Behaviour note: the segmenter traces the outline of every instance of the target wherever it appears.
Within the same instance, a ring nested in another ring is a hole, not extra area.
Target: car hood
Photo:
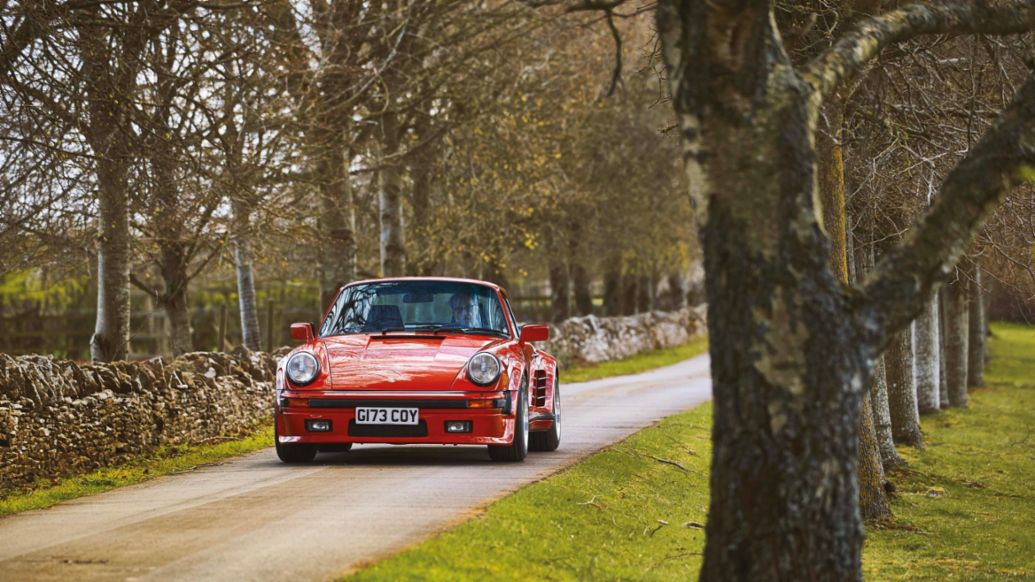
[[[328,388],[332,390],[445,390],[453,388],[454,382],[470,358],[476,353],[508,341],[504,339],[470,335],[363,335],[335,336],[323,339],[330,367]]]

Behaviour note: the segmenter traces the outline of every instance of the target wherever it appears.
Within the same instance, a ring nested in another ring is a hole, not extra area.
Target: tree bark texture
[[[605,270],[603,279],[604,293],[604,307],[605,315],[610,316],[622,315],[622,277],[620,271],[612,267]]]
[[[234,256],[239,304],[239,314],[242,332],[242,345],[251,350],[256,351],[261,349],[261,333],[260,329],[250,246],[245,238],[238,238],[235,245]]]
[[[924,311],[916,321],[915,328],[915,360],[917,392],[917,406],[920,414],[929,414],[940,410],[940,364],[941,355],[938,326],[939,322],[939,307],[937,301],[938,297],[936,293],[926,306]]]
[[[844,104],[840,98],[827,103],[823,118],[827,124],[817,132],[816,144],[819,193],[823,215],[823,223],[831,241],[829,262],[831,270],[840,282],[846,285],[854,281],[850,270],[849,252],[851,236],[848,232],[844,169],[841,140],[841,134],[844,121]],[[884,485],[885,479],[872,409],[870,391],[866,389],[858,418],[858,442],[859,460],[858,464],[859,506],[864,520],[878,520],[890,516],[891,510]]]
[[[992,207],[1020,177],[1016,170],[1035,161],[1035,129],[1026,121],[1035,117],[1035,85],[1028,83],[999,126],[979,143],[947,179],[933,209],[912,237],[883,262],[857,293],[848,294],[830,267],[830,241],[820,224],[814,134],[822,99],[890,42],[959,25],[973,30],[978,22],[997,22],[982,3],[983,19],[975,22],[939,5],[882,20],[871,19],[799,75],[787,58],[768,2],[664,0],[657,7],[657,25],[683,147],[683,158],[696,210],[705,265],[714,407],[711,497],[701,580],[860,580],[862,532],[857,478],[858,418],[871,363],[897,332],[905,331],[973,238]]]
[[[389,112],[382,116],[381,139],[381,168],[379,172],[379,189],[378,194],[379,210],[381,275],[387,277],[401,276],[405,274],[405,255],[402,198],[402,179],[403,167],[397,160],[391,159],[400,152],[400,129],[397,114]]]
[[[322,127],[313,139],[316,150],[316,169],[320,199],[320,216],[323,239],[320,255],[321,267],[321,307],[327,306],[341,287],[355,279],[357,247],[355,237],[355,215],[352,185],[348,172],[348,165],[351,160],[343,135],[336,129],[337,123],[330,129]]]
[[[968,367],[969,323],[969,301],[967,291],[967,282],[962,277],[947,287],[946,316],[946,367],[949,402],[952,407],[966,407],[968,403],[967,383]]]
[[[947,332],[946,313],[946,303],[948,299],[948,291],[947,287],[942,287],[938,293],[938,307],[939,323],[938,327],[940,380],[939,381],[939,400],[940,408],[944,409],[950,407],[950,403],[948,391],[947,366],[947,349],[946,336]]]
[[[886,374],[885,358],[882,354],[875,361],[870,382],[871,402],[878,445],[883,466],[886,470],[906,463],[897,452],[892,432]]]
[[[592,280],[588,271],[582,262],[576,262],[572,267],[572,278],[574,301],[576,314],[580,316],[591,315],[594,311],[591,287]]]
[[[982,284],[981,266],[975,264],[969,290],[969,327],[967,379],[967,387],[979,387],[984,386],[984,374],[987,332],[987,323]]]
[[[129,352],[130,326],[130,274],[129,187],[128,178],[130,147],[127,137],[123,132],[125,108],[119,106],[118,99],[128,99],[139,65],[138,54],[144,43],[144,33],[140,30],[124,32],[122,49],[127,52],[126,58],[116,60],[111,58],[107,32],[97,6],[85,8],[86,23],[78,28],[79,56],[82,60],[89,123],[84,132],[94,156],[98,209],[97,236],[97,309],[94,333],[90,341],[91,359],[96,362],[127,359]],[[137,14],[155,6],[142,2]]]
[[[549,274],[551,309],[550,320],[557,323],[571,317],[570,288],[570,281],[568,271],[563,261],[554,254],[549,266]]]
[[[888,391],[890,416],[893,436],[896,443],[916,447],[923,447],[922,434],[920,430],[913,363],[914,355],[911,329],[907,328],[894,336],[884,354]]]

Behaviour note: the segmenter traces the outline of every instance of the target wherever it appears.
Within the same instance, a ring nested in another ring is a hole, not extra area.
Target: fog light
[[[447,433],[467,433],[471,432],[471,421],[446,421],[445,428]]]
[[[332,424],[330,420],[306,420],[306,429],[310,432],[331,432]]]

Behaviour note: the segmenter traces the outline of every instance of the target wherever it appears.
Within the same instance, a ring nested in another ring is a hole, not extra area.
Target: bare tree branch
[[[842,37],[830,48],[809,64],[804,73],[805,79],[809,81],[822,99],[832,94],[844,83],[853,79],[886,47],[925,34],[967,33],[972,34],[1012,34],[1026,32],[1035,29],[1035,0],[1008,0],[998,3],[954,1],[942,4],[913,4],[882,15],[860,21],[853,30]]]

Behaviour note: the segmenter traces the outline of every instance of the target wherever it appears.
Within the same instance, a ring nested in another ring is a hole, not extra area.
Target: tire
[[[554,422],[549,430],[531,433],[529,443],[531,451],[541,451],[545,452],[554,451],[559,447],[561,435],[561,408],[559,384],[555,375],[555,380],[553,398],[553,408]]]
[[[527,385],[527,377],[523,381],[518,400],[516,414],[516,424],[513,441],[510,445],[489,445],[488,450],[491,460],[499,462],[520,462],[524,460],[529,450],[529,427]]]
[[[279,442],[279,429],[277,429],[277,423],[275,417],[275,447],[278,458],[285,463],[305,463],[313,461],[317,453],[317,446],[308,444],[283,444]]]

